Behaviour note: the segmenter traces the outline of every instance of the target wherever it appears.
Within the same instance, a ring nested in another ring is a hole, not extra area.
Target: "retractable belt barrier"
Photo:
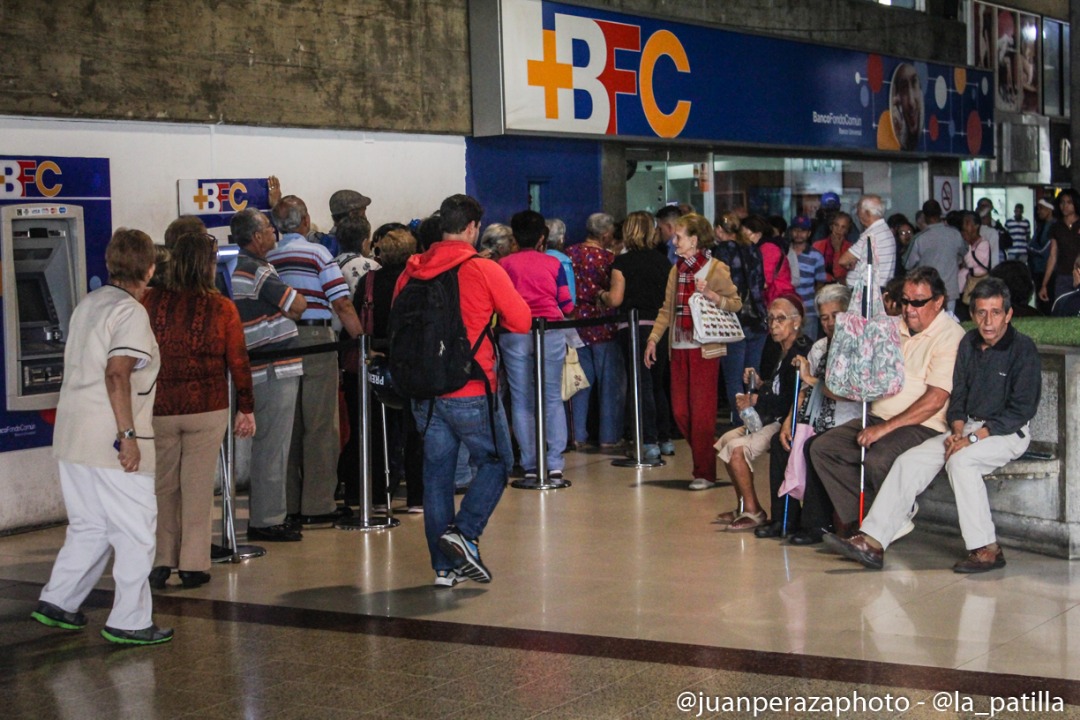
[[[366,531],[393,528],[400,524],[390,511],[389,483],[387,483],[387,516],[374,516],[371,492],[370,399],[369,376],[366,362],[360,362],[359,413],[361,508],[358,516],[340,519],[334,524],[337,529]],[[235,536],[235,516],[232,480],[234,463],[233,452],[234,445],[233,426],[231,421],[221,450],[225,467],[223,474],[223,543],[226,550],[233,550],[232,562],[265,554],[265,549],[251,546],[237,546]],[[257,350],[249,352],[249,360],[261,361],[300,357],[307,355],[330,353],[358,345],[361,358],[367,358],[370,339],[368,335],[362,335],[358,338],[343,338],[337,342],[273,350]],[[387,447],[386,426],[383,422],[383,447]],[[230,376],[230,418],[232,415],[232,382]],[[248,554],[243,548],[249,548],[255,554]]]
[[[537,464],[537,480],[522,479],[511,483],[512,487],[523,489],[561,489],[572,485],[569,481],[552,482],[549,476],[545,451],[546,429],[545,405],[543,392],[545,375],[544,350],[545,333],[550,330],[573,329],[606,325],[625,322],[629,324],[630,352],[634,362],[630,362],[631,374],[630,384],[634,410],[634,457],[614,460],[610,463],[617,467],[643,468],[661,466],[665,464],[662,459],[649,460],[644,456],[640,394],[640,378],[639,363],[642,351],[638,334],[639,314],[638,309],[632,309],[627,313],[623,313],[594,318],[554,321],[538,318],[534,319],[531,330],[534,352],[535,402]]]

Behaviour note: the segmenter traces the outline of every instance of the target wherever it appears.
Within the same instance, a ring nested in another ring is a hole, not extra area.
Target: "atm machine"
[[[0,207],[0,252],[3,311],[6,408],[9,412],[56,408],[63,377],[65,340],[73,310],[86,293],[86,272],[83,209],[78,206],[59,204],[26,204]]]

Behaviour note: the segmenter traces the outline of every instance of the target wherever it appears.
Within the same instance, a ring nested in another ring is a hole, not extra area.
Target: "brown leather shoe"
[[[865,535],[860,533],[848,539],[844,539],[833,533],[826,533],[823,537],[825,546],[834,552],[859,563],[869,569],[881,569],[883,565],[884,550],[872,546],[867,540]]]
[[[970,551],[968,557],[956,563],[953,568],[954,572],[964,574],[980,573],[1004,567],[1006,563],[1002,549],[996,543]]]

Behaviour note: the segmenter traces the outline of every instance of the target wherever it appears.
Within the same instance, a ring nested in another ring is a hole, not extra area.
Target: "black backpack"
[[[398,294],[391,308],[389,326],[389,346],[390,370],[397,390],[405,397],[418,400],[431,399],[459,390],[471,379],[483,379],[489,395],[491,391],[486,375],[474,358],[485,338],[493,340],[489,322],[474,344],[470,345],[461,314],[458,275],[459,265],[428,280],[410,279]]]

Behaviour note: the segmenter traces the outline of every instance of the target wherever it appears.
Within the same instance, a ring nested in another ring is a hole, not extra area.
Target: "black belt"
[[[305,326],[328,327],[332,326],[332,321],[328,319],[312,319],[306,320],[302,319],[296,322],[300,326]]]

